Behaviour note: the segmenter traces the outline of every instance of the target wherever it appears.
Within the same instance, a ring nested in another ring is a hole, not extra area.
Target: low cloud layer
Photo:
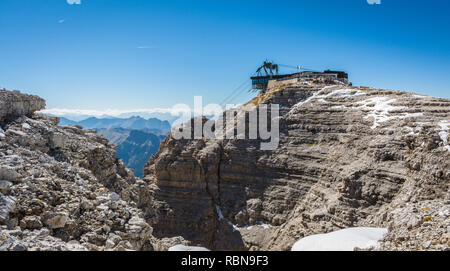
[[[223,112],[225,108],[222,108],[218,105],[211,104],[207,105],[202,108],[191,108],[187,105],[183,104],[177,104],[170,108],[154,108],[144,109],[122,110],[113,109],[101,110],[77,109],[67,109],[55,108],[42,110],[41,113],[60,117],[65,117],[74,120],[81,120],[90,117],[94,117],[101,118],[108,117],[127,118],[131,116],[139,116],[145,118],[154,117],[168,119],[173,119],[174,117],[183,121],[187,121],[193,116],[205,115],[206,116],[213,117],[217,116]]]
[[[80,5],[81,4],[81,0],[67,0],[67,3],[71,5],[75,4]]]
[[[176,116],[187,112],[185,110],[174,108],[157,108],[147,109],[125,110],[110,109],[104,110],[100,110],[78,109],[64,109],[54,108],[52,109],[46,109],[40,112],[45,114],[49,114],[58,116],[81,115],[93,116],[97,117],[106,116],[118,117],[124,114],[128,114],[135,113],[137,116],[140,113],[152,114],[153,113],[167,113]]]

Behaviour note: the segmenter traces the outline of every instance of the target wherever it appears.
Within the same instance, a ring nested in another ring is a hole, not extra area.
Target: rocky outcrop
[[[33,95],[28,95],[22,94],[18,91],[7,91],[3,88],[0,92],[0,123],[13,118],[24,115],[28,116],[32,115],[35,111],[41,110],[45,108],[45,100]]]
[[[0,91],[1,130],[0,135],[0,250],[149,250],[164,249],[164,244],[156,240],[152,235],[152,228],[146,223],[142,212],[131,199],[131,195],[128,191],[129,187],[136,184],[137,180],[116,156],[116,148],[93,130],[84,130],[75,126],[59,127],[57,118],[44,116],[34,112],[43,108],[45,102],[40,98],[14,92]]]
[[[144,184],[137,190],[139,205],[153,228],[155,237],[182,236],[194,244],[213,249],[289,250],[296,241],[305,236],[356,226],[389,228],[390,232],[377,249],[448,249],[450,245],[449,231],[450,227],[449,209],[450,153],[448,134],[450,119],[450,101],[406,92],[341,86],[317,85],[302,81],[273,87],[253,100],[253,104],[269,103],[281,105],[280,116],[280,143],[278,149],[271,151],[260,150],[260,140],[175,140],[171,135],[163,142],[158,153],[151,159],[144,170]]]

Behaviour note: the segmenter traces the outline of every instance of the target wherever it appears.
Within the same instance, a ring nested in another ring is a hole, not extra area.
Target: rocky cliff
[[[116,148],[94,130],[82,130],[80,126],[57,127],[58,119],[37,113],[46,103],[39,97],[0,90],[0,250],[165,250],[174,245],[199,245],[218,250],[289,250],[296,241],[303,237],[357,226],[386,228],[390,231],[373,250],[445,250],[450,248],[450,181],[450,148],[448,135],[450,127],[450,101],[406,92],[343,86],[328,86],[293,80],[281,85],[274,85],[239,110],[238,115],[246,114],[250,105],[280,104],[280,143],[276,150],[260,150],[260,140],[215,139],[177,140],[170,134],[162,143],[158,152],[145,166],[143,179],[138,179],[116,157]]]
[[[76,126],[59,127],[57,118],[45,116],[34,112],[45,108],[45,101],[35,96],[25,95],[18,92],[0,91],[0,251],[5,250],[141,250],[164,249],[163,244],[152,237],[152,228],[146,223],[142,212],[131,199],[127,189],[140,183],[120,160],[116,159],[116,148],[93,130],[84,130]]]
[[[389,227],[389,233],[375,249],[396,250],[448,249],[450,245],[450,197],[449,193],[450,169],[450,149],[448,135],[450,124],[450,100],[425,96],[399,91],[339,86],[316,85],[305,81],[294,81],[284,85],[274,86],[253,100],[251,104],[271,103],[280,105],[280,145],[275,151],[262,151],[258,140],[175,140],[171,135],[162,143],[159,151],[144,168],[144,184],[139,187],[139,207],[144,211],[147,220],[153,227],[155,237],[181,236],[195,244],[214,249],[289,250],[295,241],[305,236],[356,226]],[[247,110],[242,106],[240,114]]]

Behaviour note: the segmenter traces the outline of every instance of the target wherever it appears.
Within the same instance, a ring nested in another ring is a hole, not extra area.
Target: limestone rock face
[[[27,116],[31,116],[35,112],[41,110],[45,108],[45,100],[33,95],[28,95],[22,94],[18,91],[8,91],[4,90],[0,90],[0,122],[4,122],[5,120],[14,118],[23,115]]]
[[[290,250],[295,242],[306,236],[352,227],[389,228],[389,232],[373,250],[444,250],[450,248],[450,140],[450,101],[406,92],[334,85],[328,86],[294,81],[287,84],[277,84],[238,110],[238,116],[245,114],[251,104],[280,104],[280,143],[276,150],[261,150],[261,140],[216,139],[176,140],[171,134],[164,140],[158,153],[147,162],[142,180],[135,177],[116,156],[116,148],[94,131],[75,126],[57,127],[58,119],[35,113],[46,105],[39,97],[0,90],[0,250],[166,250],[176,245],[203,247],[214,250]]]
[[[342,86],[314,85],[308,82],[296,82],[271,89],[255,98],[252,103],[280,104],[280,147],[272,151],[261,150],[259,140],[199,140],[175,140],[171,135],[162,143],[159,151],[144,168],[144,183],[135,189],[139,197],[139,205],[154,230],[154,235],[159,238],[181,236],[193,244],[211,249],[289,250],[296,241],[305,236],[356,226],[389,228],[390,232],[376,249],[449,249],[450,151],[448,135],[450,124],[450,100],[419,95],[407,92]],[[240,113],[246,110],[243,106]]]
[[[116,159],[116,149],[104,138],[93,131],[73,126],[57,127],[58,119],[42,115],[33,111],[44,109],[45,102],[40,98],[15,92],[0,91],[0,124],[2,137],[0,137],[0,250],[144,250],[165,249],[164,245],[153,237],[151,226],[145,222],[143,213],[132,200],[133,196],[130,190],[137,180],[121,161]]]

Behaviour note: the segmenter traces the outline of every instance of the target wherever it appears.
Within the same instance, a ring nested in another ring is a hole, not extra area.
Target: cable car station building
[[[332,83],[338,81],[344,84],[348,85],[348,73],[341,71],[336,71],[326,70],[323,72],[318,72],[308,71],[290,74],[279,75],[277,74],[269,74],[265,76],[261,76],[251,77],[252,83],[252,88],[256,90],[260,90],[265,91],[268,85],[269,81],[274,80],[280,81],[293,79],[298,78],[302,79],[309,80],[316,83]]]

